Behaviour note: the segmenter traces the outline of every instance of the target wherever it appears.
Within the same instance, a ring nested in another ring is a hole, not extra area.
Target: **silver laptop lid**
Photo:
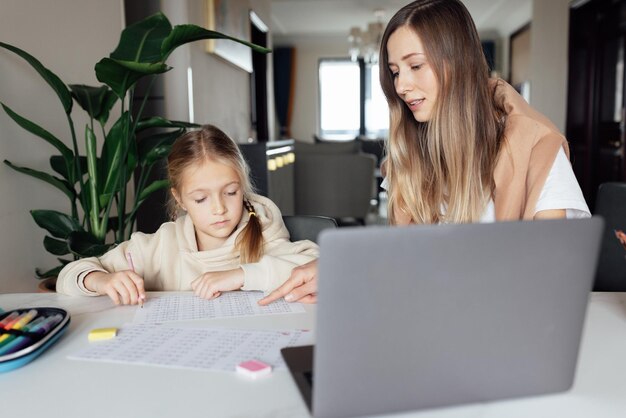
[[[603,223],[599,218],[588,219],[460,225],[355,228],[324,231],[319,239],[321,247],[314,369],[313,414],[317,417],[335,417],[382,413],[533,395],[567,390],[573,381],[588,295],[592,286]]]

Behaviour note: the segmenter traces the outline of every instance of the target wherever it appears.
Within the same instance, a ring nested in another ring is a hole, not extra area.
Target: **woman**
[[[380,54],[380,82],[390,107],[390,128],[385,166],[386,176],[384,184],[388,191],[390,222],[395,225],[442,223],[490,222],[496,221],[586,217],[591,216],[568,159],[569,150],[565,139],[548,119],[530,107],[513,88],[501,80],[489,79],[488,68],[474,23],[468,11],[459,0],[418,0],[399,10],[391,19],[383,36]],[[316,263],[310,263],[294,270],[286,283],[261,302],[266,303],[282,295],[287,300],[298,300],[304,292],[308,301],[314,301],[316,288]]]

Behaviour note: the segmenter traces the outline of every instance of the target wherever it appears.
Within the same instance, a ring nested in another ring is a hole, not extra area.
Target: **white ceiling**
[[[283,36],[305,36],[336,35],[347,36],[350,27],[359,26],[365,30],[368,23],[376,20],[374,12],[377,8],[385,11],[383,22],[386,23],[396,11],[411,1],[407,0],[271,0],[272,28],[274,35]],[[472,15],[480,33],[494,35],[506,36],[530,21],[532,13],[532,0],[463,0],[464,3]]]

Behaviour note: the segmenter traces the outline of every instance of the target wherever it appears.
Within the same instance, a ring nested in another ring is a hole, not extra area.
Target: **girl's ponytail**
[[[244,206],[248,212],[249,220],[247,224],[237,238],[236,243],[236,247],[240,250],[241,263],[253,263],[259,261],[263,253],[263,246],[264,244],[262,232],[262,226],[252,204],[248,200],[244,199]]]

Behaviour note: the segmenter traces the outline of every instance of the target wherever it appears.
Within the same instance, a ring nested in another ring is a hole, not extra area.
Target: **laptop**
[[[439,407],[567,391],[573,383],[585,313],[595,271],[603,225],[601,217],[588,219],[429,226],[347,228],[323,231],[320,236],[319,286],[315,346],[284,348],[282,353],[287,365],[314,417],[346,417]]]

